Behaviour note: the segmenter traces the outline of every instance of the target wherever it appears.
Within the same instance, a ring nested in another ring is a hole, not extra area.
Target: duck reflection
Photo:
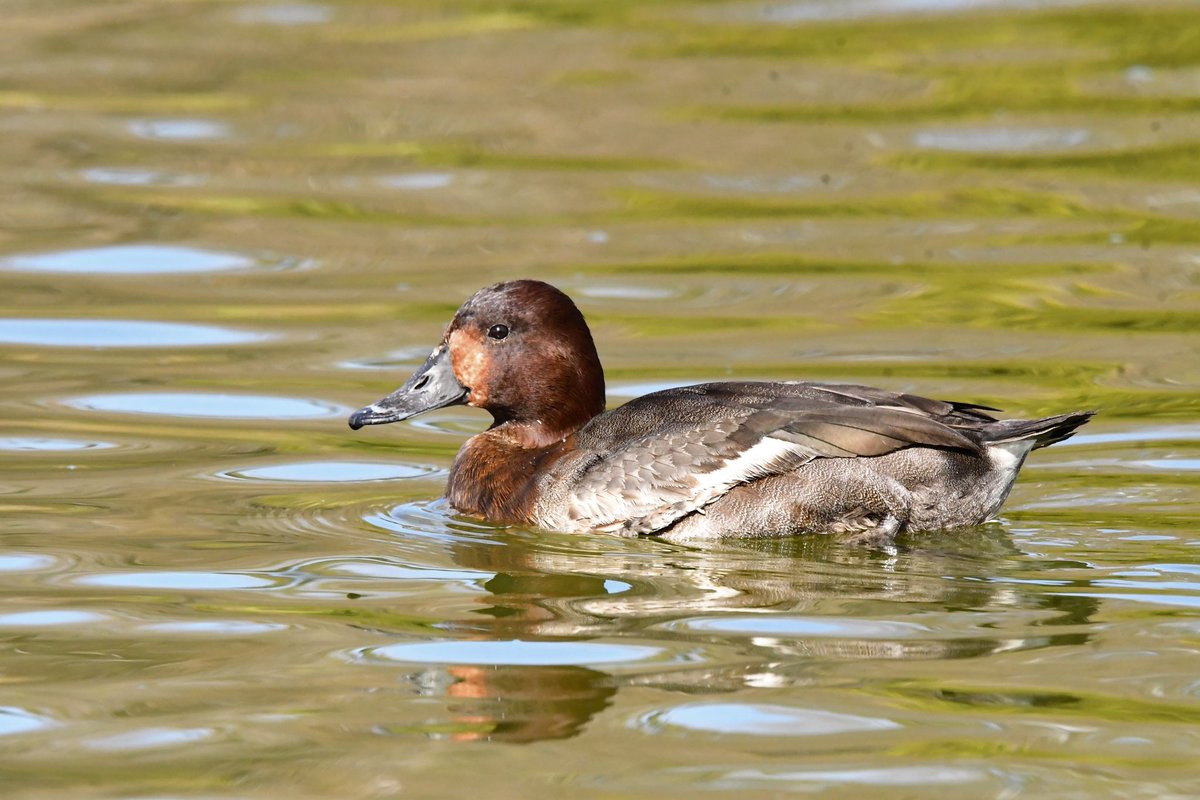
[[[454,666],[447,670],[454,682],[446,690],[447,709],[460,731],[451,736],[456,741],[503,741],[518,743],[570,738],[580,733],[593,716],[609,705],[617,690],[616,681],[609,675],[590,668],[574,666]]]
[[[1033,562],[999,525],[915,540],[898,549],[869,550],[816,536],[693,549],[647,540],[566,537],[499,530],[491,541],[461,540],[451,546],[454,562],[463,568],[493,573],[479,606],[471,615],[441,625],[466,640],[572,642],[600,637],[647,640],[692,656],[614,669],[580,666],[450,666],[445,697],[458,740],[523,742],[574,737],[628,685],[692,694],[736,692],[752,687],[781,687],[812,682],[816,666],[847,660],[964,659],[1005,651],[1081,644],[1091,635],[1084,629],[1099,606],[1096,599],[1023,590],[1024,574],[1057,568],[1080,569],[1080,563]]]

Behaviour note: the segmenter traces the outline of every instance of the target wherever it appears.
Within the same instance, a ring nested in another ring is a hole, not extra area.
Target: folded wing
[[[992,420],[985,407],[946,402],[855,385],[799,383],[719,383],[673,389],[644,396],[595,420],[577,434],[578,451],[559,470],[556,483],[571,490],[560,492],[547,486],[546,499],[558,495],[566,510],[542,523],[563,530],[604,530],[631,535],[651,533],[703,508],[739,484],[796,470],[814,459],[876,457],[906,447],[919,446],[983,452],[979,439],[971,435],[975,427]]]

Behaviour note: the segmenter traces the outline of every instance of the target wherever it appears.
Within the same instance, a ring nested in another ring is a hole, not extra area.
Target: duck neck
[[[598,399],[594,398],[584,404],[579,397],[563,398],[558,406],[547,406],[534,413],[518,415],[494,415],[494,422],[488,432],[490,437],[523,449],[536,449],[545,448],[561,442],[582,428],[585,424],[604,410],[603,393]]]
[[[565,427],[548,424],[543,420],[520,421],[510,421],[494,425],[487,433],[492,439],[520,449],[544,449],[563,441],[580,428],[583,423]]]
[[[559,369],[546,375],[535,385],[528,386],[520,395],[523,402],[517,408],[491,408],[494,421],[488,435],[519,447],[530,449],[545,448],[562,441],[577,431],[606,408],[603,372],[593,347],[585,349],[581,359],[578,347],[573,358],[558,361]]]

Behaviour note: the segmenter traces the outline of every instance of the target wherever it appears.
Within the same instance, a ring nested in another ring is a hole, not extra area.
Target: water
[[[0,51],[0,287],[0,769],[6,798],[68,798],[707,797],[1178,797],[1200,795],[1200,336],[1200,50],[1200,9],[1170,2],[884,2],[663,3],[125,2],[113,6],[59,1],[7,7]],[[344,415],[391,390],[426,356],[457,303],[488,281],[525,276],[550,280],[577,298],[594,327],[614,403],[663,386],[732,378],[848,380],[999,406],[1018,416],[1100,408],[1082,435],[1033,457],[999,521],[968,531],[909,537],[887,552],[815,538],[695,547],[489,526],[457,515],[439,498],[453,452],[485,419],[464,408],[352,434]]]

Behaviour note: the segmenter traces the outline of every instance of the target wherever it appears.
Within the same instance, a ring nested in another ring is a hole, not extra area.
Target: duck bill
[[[463,403],[469,390],[460,383],[454,373],[447,346],[443,344],[433,352],[422,366],[399,389],[378,401],[355,412],[349,418],[349,427],[356,430],[366,425],[384,424],[403,420],[427,411]]]

